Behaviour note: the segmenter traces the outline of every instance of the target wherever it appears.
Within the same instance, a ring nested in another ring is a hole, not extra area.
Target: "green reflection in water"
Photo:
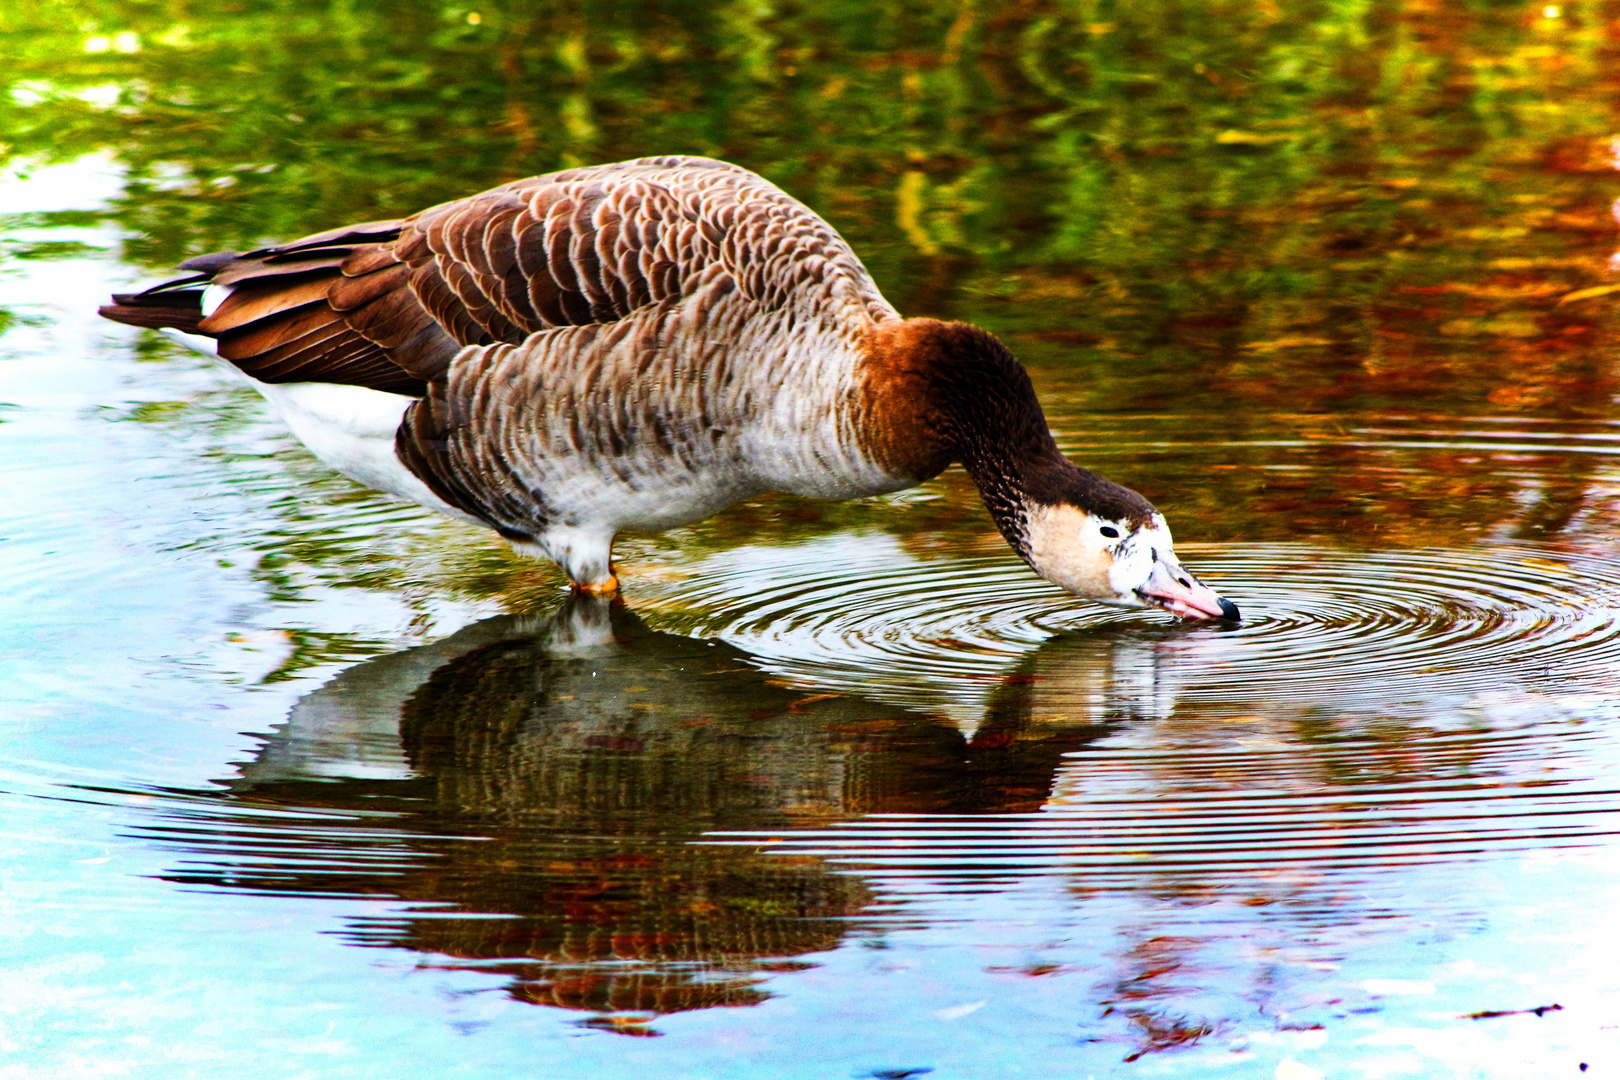
[[[1591,335],[1605,331],[1604,302],[1554,306],[1559,297],[1596,282],[1613,233],[1605,211],[1611,114],[1602,4],[1570,5],[1554,20],[1525,5],[1273,4],[1148,3],[976,4],[837,3],[800,8],[639,4],[237,4],[211,13],[161,4],[63,3],[12,11],[0,124],[11,156],[65,157],[111,146],[131,172],[119,218],[133,229],[131,256],[153,266],[354,220],[396,215],[497,182],[566,165],[669,152],[720,155],[760,171],[816,207],[845,232],[903,311],[967,318],[1019,339],[1028,358],[1081,364],[1094,384],[1088,405],[1155,407],[1197,386],[1211,412],[1262,400],[1315,409],[1354,400],[1406,404],[1416,392],[1448,401],[1607,413],[1614,385]],[[1166,378],[1150,387],[1121,386],[1147,362]]]
[[[126,229],[126,256],[155,270],[203,250],[246,247],[347,221],[388,217],[547,168],[668,151],[720,155],[770,176],[842,228],[902,312],[970,319],[1003,334],[1029,365],[1072,454],[1164,505],[1181,540],[1314,539],[1375,546],[1449,546],[1497,535],[1607,547],[1620,517],[1611,466],[1618,380],[1613,297],[1600,292],[1614,238],[1614,78],[1603,3],[1564,6],[1385,3],[1229,6],[1165,0],[1151,3],[729,5],[300,5],[248,2],[206,11],[154,3],[61,3],[3,12],[2,151],[14,166],[111,149],[131,177],[112,214]],[[767,498],[669,538],[631,541],[632,569],[653,555],[880,524],[922,551],[996,549],[971,488],[954,473],[927,488],[936,498],[838,507]],[[287,529],[269,551],[381,589],[418,583],[526,605],[553,582],[460,530],[404,570],[328,537],[333,517],[388,513],[335,480],[314,488],[334,514],[278,501]],[[214,399],[173,420],[179,430],[214,426]],[[75,223],[60,215],[10,215],[9,228]]]
[[[1304,4],[1157,3],[769,5],[244,3],[204,11],[164,4],[63,3],[6,12],[0,126],[12,164],[111,149],[131,179],[113,214],[128,229],[127,256],[156,270],[197,252],[251,245],[349,221],[397,215],[495,183],[565,165],[671,152],[716,154],[760,171],[809,203],[845,233],[903,312],[970,319],[1003,334],[1028,364],[1076,454],[1164,505],[1183,540],[1330,538],[1349,543],[1452,544],[1495,533],[1544,540],[1578,521],[1590,536],[1617,516],[1602,460],[1556,445],[1528,466],[1473,447],[1378,446],[1355,432],[1411,416],[1535,417],[1591,425],[1615,418],[1613,297],[1577,294],[1601,285],[1611,248],[1613,81],[1603,4],[1566,5],[1551,19],[1537,5]],[[687,547],[785,527],[814,531],[889,519],[886,511],[768,500],[682,534]],[[982,543],[985,530],[970,489],[948,476],[925,513],[910,505],[896,528],[952,548]],[[509,564],[474,590],[524,591]]]

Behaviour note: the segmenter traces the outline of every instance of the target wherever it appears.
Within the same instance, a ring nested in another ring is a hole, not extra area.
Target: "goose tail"
[[[112,304],[98,308],[100,316],[116,322],[144,328],[173,330],[188,334],[196,334],[203,317],[203,290],[210,282],[211,274],[199,273],[188,277],[164,283],[137,293],[112,295]]]

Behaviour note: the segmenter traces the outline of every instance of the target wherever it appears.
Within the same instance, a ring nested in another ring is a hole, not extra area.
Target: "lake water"
[[[304,9],[250,2],[208,16],[75,2],[12,16],[0,60],[0,797],[0,1077],[1277,1077],[1620,1076],[1620,331],[1613,314],[1616,69],[1603,5],[1209,7],[836,4],[829,9],[351,5]],[[1161,505],[1186,563],[1244,610],[1241,626],[1194,625],[1079,603],[1031,575],[1003,545],[959,469],[910,493],[840,505],[773,496],[620,549],[625,606],[569,600],[556,570],[512,556],[497,539],[364,491],[320,466],[234,375],[159,338],[95,319],[95,305],[187,256],[389,215],[559,164],[670,151],[715,153],[763,171],[834,221],[903,312],[969,319],[999,332],[1029,366],[1065,452]]]

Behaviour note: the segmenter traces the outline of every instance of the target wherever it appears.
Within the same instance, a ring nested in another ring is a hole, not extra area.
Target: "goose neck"
[[[959,461],[975,482],[996,525],[1018,553],[1028,558],[1027,512],[1056,474],[1073,468],[1059,454],[1028,374],[1006,347],[991,334],[967,324],[913,318],[893,328],[887,363],[890,377],[901,379],[912,389],[895,400],[896,427],[902,424],[922,425],[927,437],[917,440],[932,448],[934,459],[926,476],[938,472],[947,461]]]

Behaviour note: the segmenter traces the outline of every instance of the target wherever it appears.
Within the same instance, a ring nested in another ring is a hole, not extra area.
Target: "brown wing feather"
[[[204,318],[198,326],[199,332],[213,336],[266,319],[281,312],[323,302],[332,284],[331,274],[318,272],[313,275],[301,275],[295,278],[281,276],[251,279],[235,289],[211,316]]]
[[[278,277],[302,274],[341,266],[351,249],[345,248],[321,248],[313,251],[294,253],[281,257],[259,257],[239,256],[212,277],[210,284],[229,285],[248,280],[266,280]]]
[[[411,218],[342,227],[258,251],[201,256],[182,265],[195,273],[137,294],[119,296],[102,313],[118,321],[216,336],[220,354],[254,377],[274,382],[330,381],[422,396],[464,346],[512,343],[554,328],[616,322],[647,306],[678,302],[720,275],[750,300],[772,310],[803,294],[808,317],[866,321],[893,316],[850,249],[826,223],[762,178],[732,165],[699,158],[653,158],[539,176],[426,210]],[[206,319],[201,315],[202,288],[211,284],[233,286],[230,297]],[[834,305],[828,285],[836,280],[844,285]]]
[[[408,267],[396,261],[380,261],[370,258],[372,251],[361,251],[354,254],[343,265],[343,276],[331,284],[327,297],[329,303],[336,311],[347,312],[361,308],[407,283],[409,276]]]

